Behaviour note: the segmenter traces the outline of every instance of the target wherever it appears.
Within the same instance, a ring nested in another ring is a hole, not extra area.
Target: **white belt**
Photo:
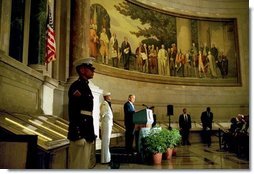
[[[90,111],[81,110],[80,113],[84,115],[91,116],[92,116],[92,112]]]

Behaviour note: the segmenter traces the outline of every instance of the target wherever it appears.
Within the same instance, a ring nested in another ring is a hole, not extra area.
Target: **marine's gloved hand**
[[[81,139],[73,142],[77,145],[83,146],[86,142],[87,141],[83,138],[84,139]]]

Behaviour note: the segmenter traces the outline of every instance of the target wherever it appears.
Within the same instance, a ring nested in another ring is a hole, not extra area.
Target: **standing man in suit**
[[[210,107],[207,107],[206,111],[202,112],[201,116],[201,120],[203,129],[203,142],[208,145],[209,148],[211,145],[211,135],[212,127],[213,117],[213,113],[211,111]]]
[[[135,103],[135,95],[131,94],[130,94],[128,98],[128,100],[124,105],[124,122],[126,131],[125,132],[125,145],[126,149],[128,152],[132,152],[133,151],[132,144],[133,146],[134,134],[134,130],[133,115],[135,112],[134,101]]]
[[[179,117],[179,125],[180,131],[182,138],[182,145],[191,145],[189,141],[189,134],[191,127],[191,118],[190,114],[187,114],[187,109],[185,108],[183,108],[183,112]]]

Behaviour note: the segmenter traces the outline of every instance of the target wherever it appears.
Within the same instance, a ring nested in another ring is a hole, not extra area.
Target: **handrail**
[[[115,121],[113,121],[113,124],[119,128],[123,131],[125,132],[126,129],[121,125]]]

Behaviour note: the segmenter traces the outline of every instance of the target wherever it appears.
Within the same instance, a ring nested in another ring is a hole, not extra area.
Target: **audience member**
[[[238,116],[232,118],[230,127],[225,133],[224,131],[222,142],[224,146],[223,149],[233,153],[236,153],[238,157],[244,157],[248,159],[249,157],[249,115],[245,116],[241,114],[238,114]]]
[[[182,145],[190,145],[189,138],[189,134],[191,127],[191,118],[190,114],[187,114],[187,109],[185,108],[183,108],[183,112],[179,117],[179,125],[180,131],[182,138]]]
[[[202,112],[201,116],[201,120],[203,129],[202,133],[203,143],[207,144],[209,148],[211,145],[211,137],[212,127],[213,117],[213,113],[211,112],[211,108],[209,107],[207,107],[206,111]]]

